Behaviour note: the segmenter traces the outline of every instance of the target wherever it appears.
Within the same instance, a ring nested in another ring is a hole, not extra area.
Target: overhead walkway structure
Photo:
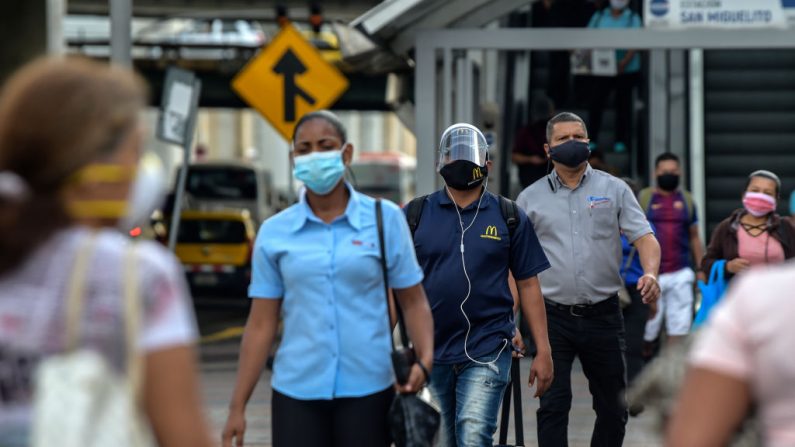
[[[517,8],[526,7],[527,2],[463,0],[387,0],[353,21],[352,25],[379,43],[381,49],[408,58],[414,67],[414,128],[417,139],[417,193],[424,194],[439,188],[440,180],[435,170],[435,151],[438,136],[445,127],[457,121],[467,121],[482,125],[480,113],[483,102],[496,101],[505,115],[516,113],[517,104],[510,99],[526,93],[526,78],[517,83],[518,68],[514,70],[512,82],[506,82],[504,53],[537,50],[606,49],[623,48],[649,51],[649,101],[647,114],[648,140],[644,141],[646,166],[636,175],[647,179],[651,177],[654,156],[670,150],[685,160],[688,186],[700,204],[706,204],[706,218],[701,219],[702,233],[706,232],[706,221],[710,228],[733,206],[738,206],[743,177],[753,168],[795,166],[795,152],[786,145],[793,130],[785,115],[763,112],[745,114],[742,110],[747,98],[763,92],[774,93],[773,86],[779,85],[789,92],[789,82],[779,67],[795,53],[795,31],[790,29],[724,30],[686,30],[668,31],[645,29],[596,30],[567,28],[513,29],[499,27],[499,19]],[[747,71],[760,56],[750,56],[744,72],[728,60],[726,54],[737,54],[735,64],[742,65],[743,55],[759,55],[763,53],[772,54],[757,70]],[[772,146],[753,145],[754,138],[763,128],[772,134],[759,141],[771,142]],[[508,157],[506,144],[502,144],[498,155],[504,176]],[[781,168],[786,188],[793,188],[795,179],[787,168]],[[776,104],[786,110],[795,109],[795,101],[787,102],[784,95]],[[752,83],[743,82],[743,76],[757,76]],[[759,100],[751,100],[750,107],[763,107]],[[723,104],[734,108],[713,108],[711,104]],[[778,82],[773,84],[763,81],[771,77]]]

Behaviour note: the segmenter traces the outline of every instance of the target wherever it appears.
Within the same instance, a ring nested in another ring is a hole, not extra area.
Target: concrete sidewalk
[[[235,380],[237,343],[226,343],[219,345],[206,345],[202,347],[202,374],[204,397],[214,437],[220,441],[221,431],[227,415],[227,407]],[[570,418],[569,437],[570,447],[586,447],[590,445],[590,438],[595,417],[591,407],[591,400],[586,381],[579,363],[575,363],[572,379],[574,398]],[[256,389],[247,410],[247,430],[244,445],[262,447],[271,445],[270,428],[271,419],[270,408],[270,373],[265,373]],[[657,447],[663,444],[652,432],[652,421],[646,417],[630,418],[624,447]],[[525,446],[536,446],[536,423],[535,412],[538,407],[538,401],[533,398],[528,388],[523,388],[523,404]],[[528,377],[530,361],[522,361],[522,378]],[[509,432],[509,442],[513,441],[513,427]]]

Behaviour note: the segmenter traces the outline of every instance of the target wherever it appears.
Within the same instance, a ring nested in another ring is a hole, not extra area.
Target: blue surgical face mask
[[[331,150],[333,151],[313,152],[306,155],[296,156],[294,159],[294,165],[293,174],[296,179],[304,183],[307,188],[319,195],[325,195],[330,193],[339,182],[344,174],[345,168],[342,158],[342,150]]]

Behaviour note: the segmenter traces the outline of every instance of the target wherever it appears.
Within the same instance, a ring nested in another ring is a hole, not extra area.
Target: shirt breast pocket
[[[600,207],[590,209],[591,225],[591,235],[593,239],[606,239],[611,237],[618,233],[618,225],[616,212],[614,207]]]

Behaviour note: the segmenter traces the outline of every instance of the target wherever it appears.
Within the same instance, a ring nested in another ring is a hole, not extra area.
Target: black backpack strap
[[[413,199],[406,205],[406,216],[409,227],[413,238],[420,221],[421,216],[425,199],[429,196],[425,195],[424,196],[420,196]]]
[[[512,238],[516,229],[519,224],[519,212],[517,204],[513,201],[502,196],[498,196],[499,198],[501,211],[509,231],[509,236]]]

